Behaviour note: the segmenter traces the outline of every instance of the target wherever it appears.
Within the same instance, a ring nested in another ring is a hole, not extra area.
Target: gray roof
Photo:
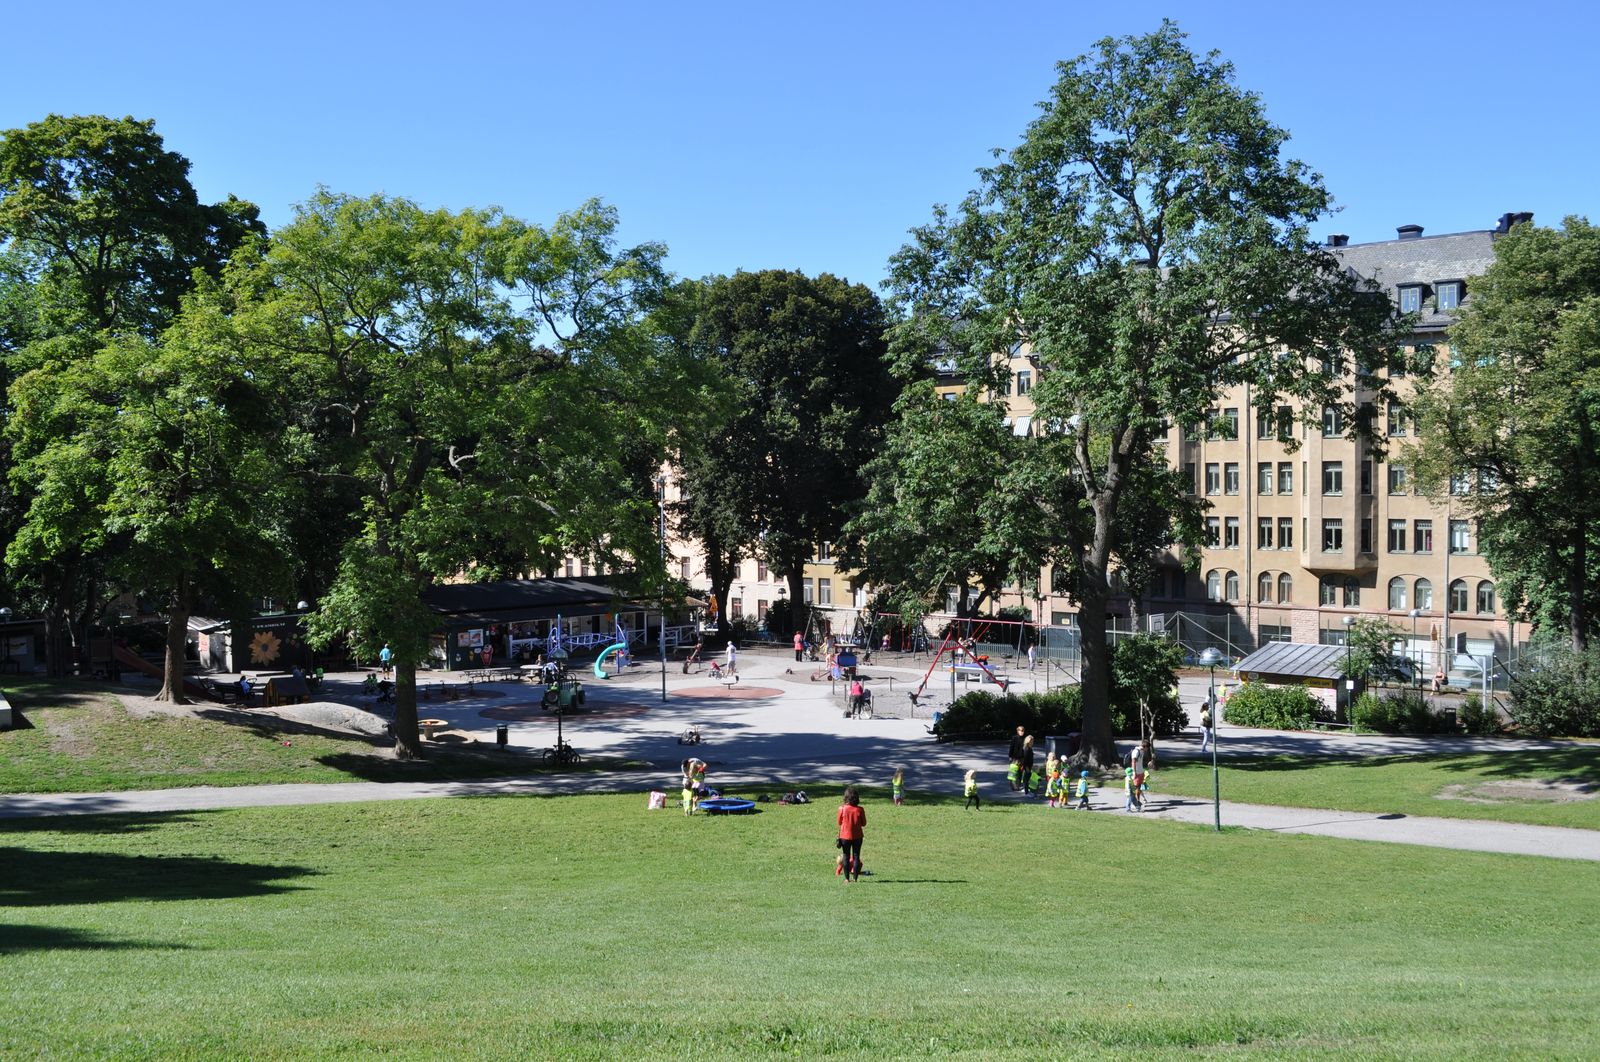
[[[1440,281],[1469,279],[1483,274],[1495,260],[1494,232],[1483,230],[1410,239],[1397,239],[1328,249],[1348,268],[1378,283],[1392,299],[1397,299],[1398,286],[1413,284],[1433,285]],[[1418,331],[1432,331],[1448,327],[1454,320],[1454,314],[1437,312],[1430,297],[1435,293],[1424,291],[1425,299],[1418,321]],[[1470,297],[1471,283],[1464,285],[1463,296]]]
[[[1336,679],[1342,676],[1339,667],[1347,652],[1345,646],[1284,642],[1270,642],[1241,660],[1234,668],[1236,673],[1286,677]]]

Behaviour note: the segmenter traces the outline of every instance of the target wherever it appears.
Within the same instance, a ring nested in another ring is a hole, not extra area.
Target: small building
[[[3,610],[4,614],[0,616],[0,674],[29,674],[43,669],[45,665],[45,625],[42,618],[13,618],[7,610]]]
[[[1349,692],[1354,684],[1345,680],[1343,666],[1349,651],[1345,646],[1288,642],[1271,642],[1242,659],[1235,667],[1235,672],[1243,681],[1278,686],[1297,685],[1303,687],[1331,711],[1337,711],[1342,703],[1340,689]]]

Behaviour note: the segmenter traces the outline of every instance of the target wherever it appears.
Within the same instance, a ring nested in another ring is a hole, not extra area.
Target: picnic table
[[[264,686],[263,700],[265,705],[272,706],[288,703],[303,703],[310,698],[310,690],[305,678],[292,675],[279,675],[267,679]]]

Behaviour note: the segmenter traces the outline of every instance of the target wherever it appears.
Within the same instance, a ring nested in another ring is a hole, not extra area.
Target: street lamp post
[[[665,640],[666,632],[666,516],[665,508],[666,494],[666,476],[658,476],[656,480],[659,522],[659,540],[661,571],[663,580],[661,586],[659,648],[661,668],[661,699],[664,704],[667,700],[667,661]]]
[[[1220,717],[1220,711],[1216,699],[1215,668],[1222,660],[1222,654],[1214,647],[1207,647],[1200,655],[1198,663],[1210,669],[1210,683],[1209,710],[1211,714],[1212,734],[1211,746],[1214,800],[1214,813],[1215,831],[1220,833],[1220,786],[1217,751]]]
[[[1357,732],[1356,718],[1354,712],[1355,688],[1355,681],[1351,666],[1352,654],[1352,647],[1350,637],[1352,626],[1356,618],[1352,615],[1346,615],[1342,621],[1345,628],[1346,663],[1345,669],[1346,697],[1347,718],[1352,735]]]
[[[1416,608],[1409,609],[1409,615],[1413,621],[1413,637],[1408,648],[1408,655],[1411,659],[1414,675],[1416,682],[1418,707],[1420,712],[1422,705],[1422,693],[1420,663],[1416,655],[1417,651],[1416,647],[1418,618],[1420,614],[1420,610]]]

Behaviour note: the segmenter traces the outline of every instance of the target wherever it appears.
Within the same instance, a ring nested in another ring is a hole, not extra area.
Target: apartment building
[[[1429,658],[1463,633],[1470,653],[1499,652],[1527,635],[1508,622],[1486,560],[1478,552],[1478,529],[1462,510],[1461,497],[1478,486],[1459,476],[1441,496],[1420,494],[1407,457],[1417,431],[1403,398],[1415,388],[1404,375],[1390,379],[1401,400],[1378,409],[1371,394],[1358,391],[1354,398],[1387,447],[1381,456],[1368,440],[1352,441],[1337,409],[1324,410],[1307,425],[1295,406],[1278,405],[1263,414],[1247,385],[1220,394],[1206,425],[1173,427],[1163,443],[1169,459],[1208,503],[1207,538],[1198,572],[1184,572],[1174,554],[1146,602],[1148,611],[1231,612],[1254,641],[1343,642],[1347,620],[1359,615],[1380,615],[1402,630],[1416,656]],[[1494,229],[1429,236],[1417,225],[1401,226],[1393,240],[1351,245],[1343,235],[1330,236],[1328,245],[1350,269],[1375,280],[1392,295],[1400,311],[1419,315],[1407,350],[1432,359],[1437,371],[1449,371],[1448,329],[1455,311],[1470,300],[1472,281],[1494,261],[1494,239],[1531,214],[1506,214]],[[1052,595],[1044,607],[1059,620],[1073,611],[1070,601]]]

